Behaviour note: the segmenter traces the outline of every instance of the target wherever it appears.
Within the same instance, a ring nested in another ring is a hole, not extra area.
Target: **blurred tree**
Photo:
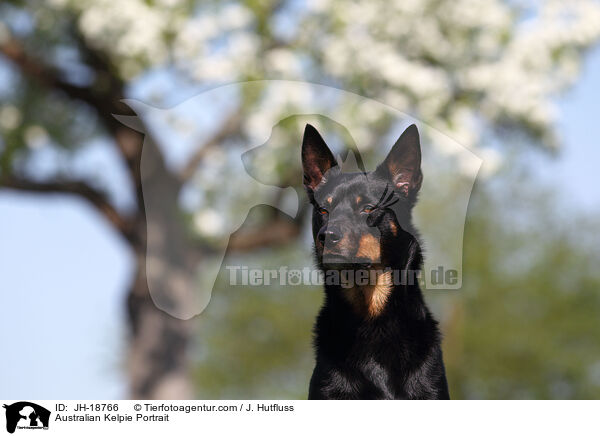
[[[598,217],[585,217],[557,207],[558,199],[552,187],[537,184],[519,162],[512,162],[512,170],[508,165],[498,177],[510,180],[500,191],[492,183],[480,184],[473,194],[465,237],[463,288],[460,297],[464,303],[456,322],[463,342],[460,354],[453,350],[449,370],[452,390],[457,398],[521,399],[592,399],[600,397],[600,344],[597,339],[600,329],[600,275],[597,268],[600,260]]]
[[[551,188],[534,180],[517,160],[509,160],[492,180],[479,181],[473,194],[465,234],[463,288],[459,291],[425,291],[425,296],[441,322],[444,335],[444,355],[452,399],[594,399],[600,397],[600,344],[597,339],[600,329],[600,274],[597,267],[600,261],[600,228],[596,217],[557,213],[558,198]],[[199,319],[201,335],[195,375],[199,396],[207,399],[306,398],[313,362],[310,353],[311,328],[322,297],[320,286],[229,286],[228,273],[223,267],[210,304]],[[292,244],[273,251],[261,253],[243,261],[250,268],[277,270],[282,265],[302,270],[304,260]],[[229,265],[236,265],[235,259],[230,259]]]
[[[539,7],[497,0],[365,1],[351,4],[339,1],[302,2],[286,1],[199,2],[187,0],[130,0],[124,3],[107,0],[54,0],[44,3],[28,0],[11,0],[0,3],[0,53],[7,62],[7,78],[0,91],[0,184],[2,188],[41,193],[77,195],[94,206],[128,242],[139,264],[127,299],[131,326],[130,384],[132,397],[183,397],[192,395],[186,351],[190,341],[191,325],[156,310],[147,288],[145,264],[146,226],[174,220],[182,188],[212,151],[233,138],[244,138],[252,132],[253,119],[244,109],[257,100],[272,108],[273,120],[277,122],[277,109],[288,103],[269,96],[244,95],[231,111],[223,115],[220,125],[180,174],[171,171],[155,134],[139,119],[137,127],[146,132],[145,154],[153,174],[163,182],[164,198],[172,199],[163,216],[155,216],[156,223],[147,222],[140,172],[142,136],[114,119],[112,113],[134,115],[119,100],[130,95],[132,86],[160,70],[179,83],[211,85],[231,81],[281,78],[312,81],[350,90],[382,101],[423,120],[468,146],[476,146],[483,132],[504,127],[550,147],[556,144],[552,98],[575,80],[582,55],[600,36],[600,7],[592,0],[569,2],[546,0]],[[105,180],[92,174],[77,174],[72,163],[85,146],[100,139],[115,148],[127,179],[131,202],[117,206]],[[274,213],[252,232],[238,235],[230,241],[230,251],[286,242],[300,235],[301,217],[293,221]],[[210,241],[200,237],[198,244],[187,246],[165,265],[165,284],[160,296],[176,306],[189,304],[174,291],[171,275],[191,280],[193,267],[211,252]],[[61,164],[41,175],[33,165],[41,149],[58,154]],[[172,225],[166,241],[180,241],[187,231]],[[156,104],[168,102],[169,95],[154,94]],[[368,114],[376,127],[378,114]]]

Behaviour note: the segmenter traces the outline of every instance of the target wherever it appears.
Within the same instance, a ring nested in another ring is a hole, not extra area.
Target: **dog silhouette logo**
[[[21,401],[8,405],[2,405],[6,410],[6,428],[9,433],[14,433],[16,429],[48,429],[51,412],[45,408],[32,402]]]

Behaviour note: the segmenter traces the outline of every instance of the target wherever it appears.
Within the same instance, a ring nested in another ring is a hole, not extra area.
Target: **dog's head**
[[[304,134],[302,149],[302,160],[304,176],[304,184],[313,207],[313,234],[317,259],[323,269],[392,266],[392,257],[399,257],[417,237],[411,222],[411,212],[422,182],[420,141],[417,127],[413,124],[405,130],[382,163],[373,172],[344,173],[325,142],[313,125],[307,125]]]

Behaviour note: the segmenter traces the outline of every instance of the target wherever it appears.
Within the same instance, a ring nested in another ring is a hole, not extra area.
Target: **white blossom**
[[[252,78],[330,81],[352,92],[360,92],[455,134],[471,146],[476,145],[487,123],[509,120],[534,128],[550,141],[558,113],[553,103],[556,96],[573,83],[579,71],[583,51],[600,39],[600,4],[593,0],[552,0],[509,2],[498,0],[368,0],[349,2],[340,0],[310,1],[302,8],[295,6],[292,19],[297,25],[284,31],[284,41],[275,41],[271,35],[256,34],[257,16],[246,4],[232,2],[207,2],[190,14],[185,11],[185,0],[161,0],[154,4],[141,0],[118,2],[107,0],[51,0],[51,7],[72,9],[79,13],[79,27],[89,41],[112,54],[123,76],[128,79],[145,70],[169,62],[198,81],[224,83]],[[458,130],[456,119],[479,119],[469,134]],[[273,107],[283,107],[281,102],[272,102]],[[477,105],[456,102],[473,100]]]
[[[26,128],[24,134],[24,138],[26,143],[28,147],[33,149],[42,147],[47,144],[49,140],[49,136],[45,128],[41,126],[37,125],[31,125]]]
[[[22,117],[22,113],[18,108],[13,105],[6,105],[0,108],[0,127],[7,130],[11,130],[16,128],[21,123]]]

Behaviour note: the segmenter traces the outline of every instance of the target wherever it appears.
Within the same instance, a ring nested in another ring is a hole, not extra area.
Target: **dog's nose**
[[[322,231],[319,232],[318,237],[320,242],[324,244],[326,239],[329,243],[333,244],[337,244],[341,239],[341,233],[338,229],[334,228],[327,228],[326,230]]]

